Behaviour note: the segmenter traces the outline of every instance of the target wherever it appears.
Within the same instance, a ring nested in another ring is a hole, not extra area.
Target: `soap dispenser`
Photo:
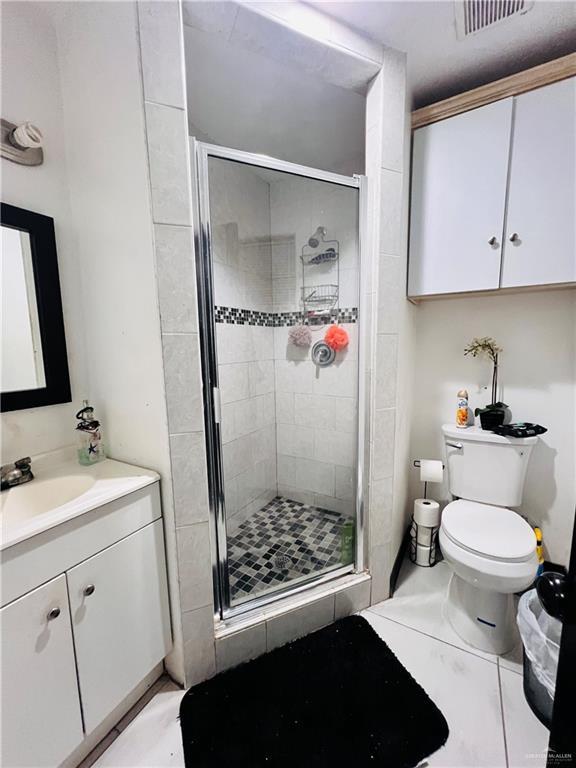
[[[106,459],[102,434],[102,430],[100,422],[95,417],[93,407],[89,405],[88,401],[84,399],[82,409],[75,415],[79,422],[76,428],[79,438],[78,458],[81,465],[90,465]]]

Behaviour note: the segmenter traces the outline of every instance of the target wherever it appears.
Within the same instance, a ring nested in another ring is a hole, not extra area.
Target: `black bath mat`
[[[364,619],[354,615],[219,675],[190,689],[182,700],[180,713],[186,768],[345,768],[380,766],[390,768],[411,768],[442,746],[448,738],[448,726],[440,711]]]

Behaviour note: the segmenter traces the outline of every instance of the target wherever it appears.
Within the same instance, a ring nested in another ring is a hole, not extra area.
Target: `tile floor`
[[[549,734],[530,711],[523,694],[521,668],[518,650],[504,659],[469,649],[442,619],[442,605],[449,578],[449,568],[444,562],[431,569],[418,568],[407,563],[401,575],[399,588],[393,599],[361,612],[444,713],[450,727],[450,736],[446,745],[424,763],[434,768],[543,768]],[[136,717],[118,733],[113,733],[105,745],[107,750],[95,753],[81,768],[127,768],[184,766],[177,709],[183,694],[172,682],[165,682]]]
[[[281,496],[277,496],[240,525],[237,532],[228,538],[229,578],[232,602],[236,603],[279,585],[338,567],[341,563],[341,533],[346,517],[340,513],[304,504]]]

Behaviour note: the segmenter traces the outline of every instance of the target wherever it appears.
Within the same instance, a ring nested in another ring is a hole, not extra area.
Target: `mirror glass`
[[[9,392],[38,389],[46,386],[30,241],[30,233],[11,227],[1,226],[0,272],[1,276],[1,348],[0,375],[2,392]]]

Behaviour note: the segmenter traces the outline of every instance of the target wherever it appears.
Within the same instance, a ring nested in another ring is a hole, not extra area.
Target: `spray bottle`
[[[459,428],[466,428],[468,425],[468,414],[469,410],[468,403],[468,391],[462,388],[457,394],[456,426]]]

